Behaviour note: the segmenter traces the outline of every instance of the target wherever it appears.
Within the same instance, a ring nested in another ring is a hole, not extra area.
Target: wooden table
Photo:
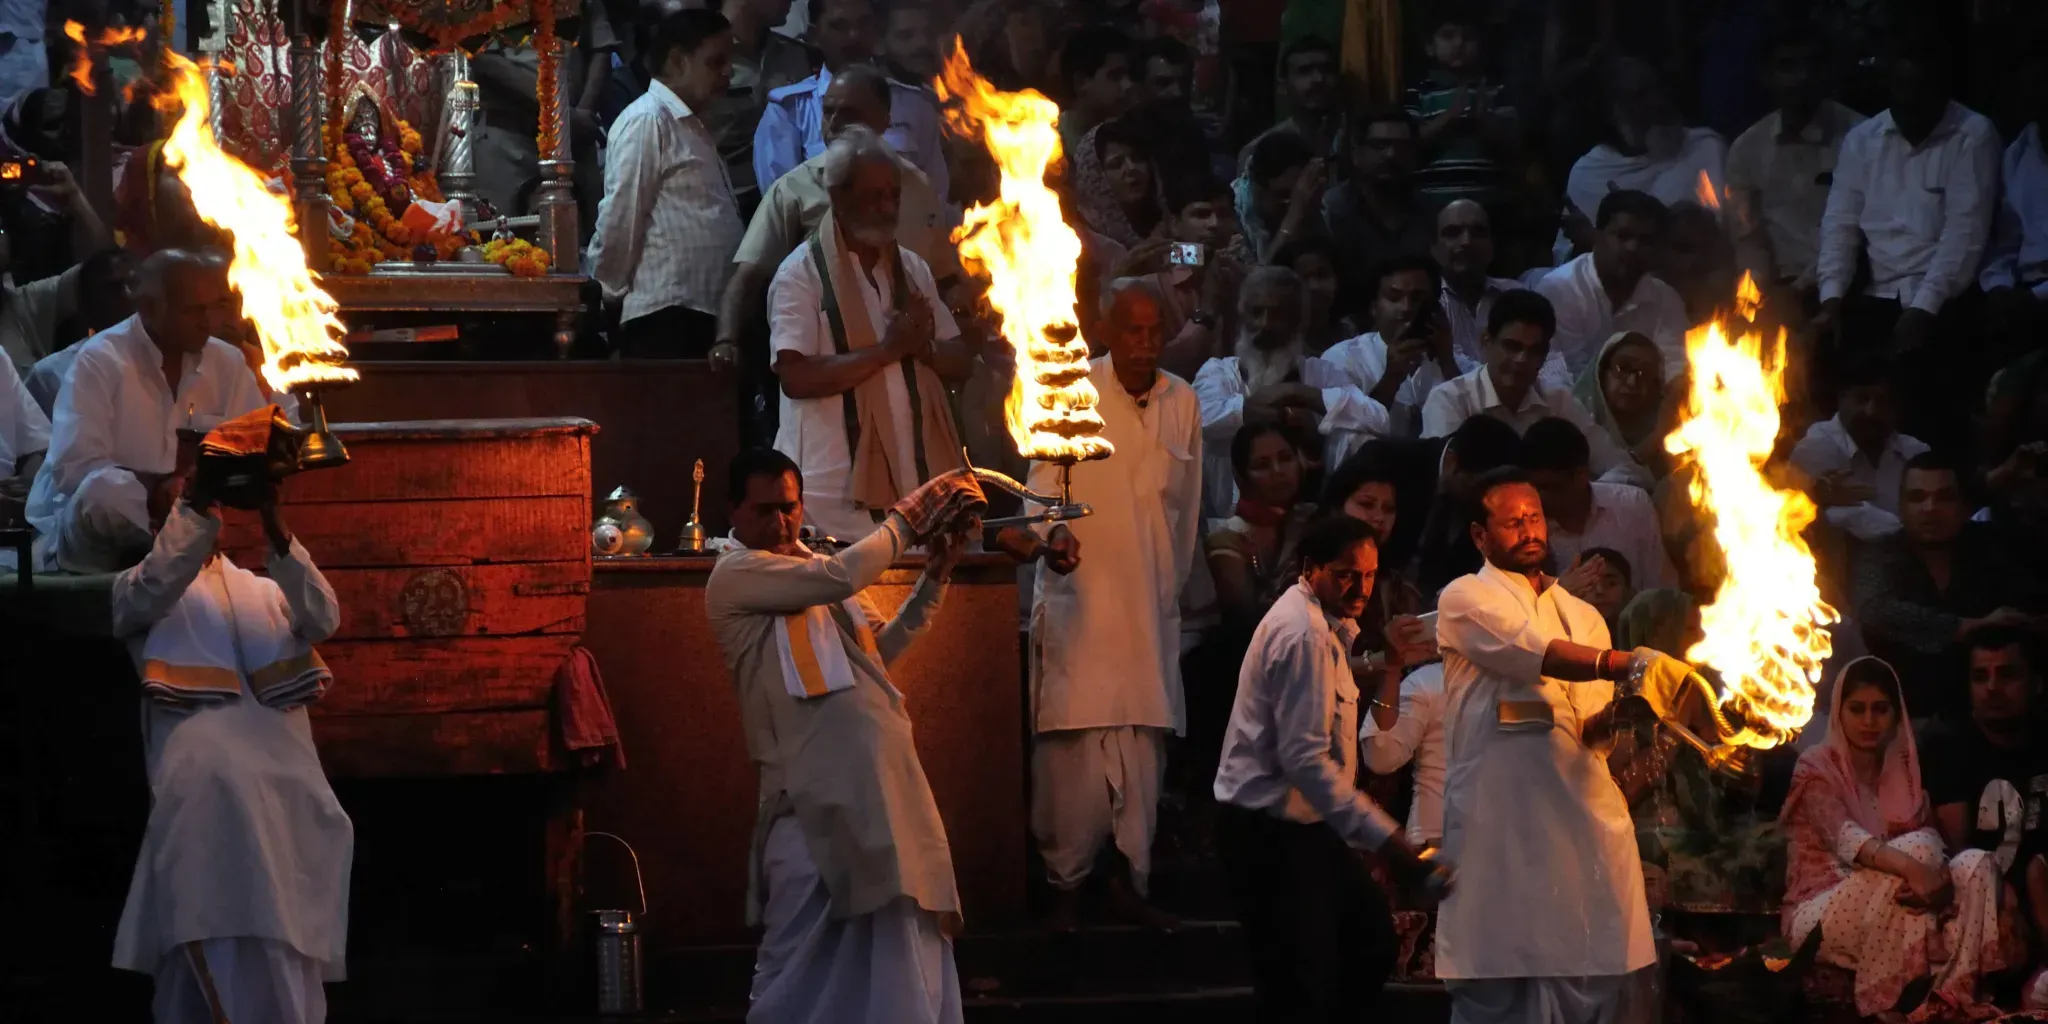
[[[359,313],[538,314],[553,317],[556,358],[567,358],[575,341],[584,304],[582,291],[589,278],[577,275],[551,274],[539,277],[520,277],[492,268],[492,273],[397,272],[360,275],[333,274],[323,277],[322,284],[341,306],[340,314],[346,322]]]

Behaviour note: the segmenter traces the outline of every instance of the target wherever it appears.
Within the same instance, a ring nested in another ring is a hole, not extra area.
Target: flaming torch
[[[1838,621],[1837,612],[1820,598],[1815,560],[1801,533],[1816,517],[1815,505],[1799,490],[1772,487],[1761,470],[1777,443],[1784,392],[1785,332],[1766,345],[1755,325],[1761,294],[1747,274],[1738,289],[1735,318],[1741,323],[1714,321],[1690,332],[1686,342],[1691,381],[1681,423],[1666,439],[1666,449],[1690,463],[1696,472],[1688,494],[1694,507],[1709,519],[1727,568],[1714,598],[1700,613],[1705,637],[1686,653],[1687,661],[1716,669],[1722,686],[1711,709],[1721,748],[1708,752],[1710,763],[1741,769],[1744,750],[1772,748],[1794,737],[1811,718],[1821,666],[1832,651],[1828,627]]]
[[[1075,273],[1081,250],[1079,237],[1064,221],[1057,195],[1043,183],[1046,169],[1061,154],[1058,105],[1036,91],[1004,93],[976,73],[957,37],[936,84],[950,131],[983,142],[1000,171],[1000,193],[993,203],[970,207],[953,237],[965,265],[989,281],[988,302],[1001,318],[1003,336],[1016,354],[1016,373],[1005,406],[1006,424],[1021,456],[1061,466],[1059,496],[1036,495],[1002,474],[976,468],[979,477],[1050,508],[1036,515],[988,522],[990,526],[1075,518],[1093,511],[1072,501],[1069,483],[1073,464],[1112,455],[1112,445],[1100,436],[1105,424],[1095,409],[1099,396],[1089,381],[1089,354],[1076,320]]]
[[[164,148],[164,157],[189,192],[199,217],[232,236],[233,254],[228,279],[240,297],[242,316],[253,322],[264,351],[263,376],[273,390],[306,393],[311,415],[299,452],[302,469],[339,466],[349,459],[345,448],[329,428],[320,394],[356,382],[358,372],[342,365],[349,353],[339,340],[344,333],[336,301],[316,282],[296,233],[294,212],[288,197],[270,191],[264,177],[221,149],[211,126],[209,88],[198,64],[167,48],[164,54],[173,89],[158,101],[178,117]]]

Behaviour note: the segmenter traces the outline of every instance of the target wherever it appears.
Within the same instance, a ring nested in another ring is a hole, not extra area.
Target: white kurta
[[[1419,667],[1400,682],[1396,723],[1392,729],[1381,730],[1369,709],[1364,713],[1360,736],[1361,753],[1365,764],[1375,774],[1390,775],[1412,759],[1414,763],[1414,792],[1407,822],[1407,836],[1413,844],[1438,843],[1443,835],[1443,802],[1447,761],[1446,706],[1443,665],[1439,661]]]
[[[1450,753],[1445,792],[1444,849],[1461,882],[1440,908],[1436,940],[1436,973],[1445,980],[1617,976],[1648,966],[1655,956],[1637,843],[1626,804],[1603,758],[1581,743],[1581,725],[1613,699],[1611,682],[1568,683],[1539,675],[1544,652],[1554,639],[1605,649],[1609,634],[1599,613],[1549,580],[1540,596],[1524,577],[1489,566],[1451,583],[1439,597],[1439,642],[1445,661]],[[1498,707],[1504,701],[1544,703],[1555,723],[1502,727]]]
[[[18,460],[49,448],[50,423],[11,363],[0,358],[0,480],[12,476]]]
[[[1200,405],[1204,445],[1203,464],[1204,480],[1202,514],[1209,518],[1227,518],[1234,513],[1238,493],[1230,456],[1231,441],[1244,421],[1244,405],[1252,395],[1235,356],[1208,360],[1198,373],[1192,387]],[[1346,371],[1317,357],[1307,356],[1300,362],[1299,382],[1320,391],[1325,411],[1317,430],[1325,438],[1324,466],[1332,470],[1368,438],[1390,436],[1393,424],[1388,410],[1358,387]]]
[[[327,981],[343,978],[349,878],[353,844],[352,825],[332,793],[314,747],[306,709],[277,710],[260,704],[250,688],[245,667],[240,697],[194,710],[143,699],[144,753],[154,803],[115,941],[114,967],[153,974],[179,944],[217,938],[252,938],[279,942],[318,964]],[[247,572],[213,556],[220,523],[181,504],[173,511],[146,560],[118,576],[114,585],[113,625],[138,659],[149,632],[182,602],[222,602],[218,574]],[[293,633],[309,644],[330,636],[340,619],[333,591],[295,540],[287,557],[270,557],[268,588],[287,609]]]
[[[115,567],[96,563],[93,548],[102,539],[147,541],[147,485],[136,474],[167,474],[176,467],[176,429],[187,426],[203,430],[268,404],[238,347],[212,338],[198,356],[185,356],[178,390],[173,394],[162,372],[162,353],[149,338],[139,317],[132,317],[85,342],[58,397],[54,413],[49,453],[33,485],[25,513],[38,532],[37,561],[41,570],[107,571]],[[73,502],[82,489],[93,495],[92,500]]]
[[[852,455],[848,445],[845,403],[855,401],[854,390],[805,400],[782,396],[775,448],[797,462],[802,473],[806,517],[810,524],[846,545],[873,533],[878,524],[869,511],[855,506],[852,497]],[[771,359],[787,350],[809,358],[826,358],[835,355],[835,341],[823,305],[822,285],[808,245],[799,245],[779,265],[768,291]],[[857,301],[866,312],[874,338],[883,339],[892,311],[893,273],[887,261],[854,275],[858,296],[842,284],[837,298],[842,313],[850,313]],[[901,248],[902,263],[909,287],[908,301],[924,300],[933,315],[936,341],[950,341],[959,335],[958,327],[936,287],[930,268],[915,252]],[[898,465],[915,466],[912,405],[903,370],[893,365],[882,372],[898,437],[892,439],[892,458]]]
[[[1098,409],[1106,422],[1103,437],[1116,447],[1111,458],[1077,464],[1072,471],[1072,494],[1093,506],[1094,514],[1067,524],[1085,552],[1079,569],[1065,577],[1039,566],[1032,622],[1033,648],[1032,710],[1034,732],[1100,727],[1147,726],[1183,732],[1187,723],[1179,667],[1181,590],[1189,575],[1198,542],[1204,466],[1200,463],[1202,412],[1190,387],[1172,374],[1160,372],[1142,410],[1117,380],[1109,356],[1093,360],[1090,378],[1101,397]],[[1040,493],[1057,493],[1058,466],[1034,462],[1028,483]]]

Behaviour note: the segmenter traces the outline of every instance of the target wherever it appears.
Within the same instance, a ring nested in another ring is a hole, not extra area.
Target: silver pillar
[[[323,53],[306,34],[295,35],[289,51],[293,127],[291,164],[296,185],[298,218],[301,240],[310,269],[325,271],[329,265],[329,213],[331,201],[326,189],[325,174],[328,167],[321,138],[324,118]]]
[[[574,101],[572,75],[558,72],[554,118],[551,126],[555,144],[553,152],[540,154],[539,168],[540,176],[538,211],[540,218],[539,244],[548,251],[556,273],[576,273],[579,268],[579,215],[572,184],[574,168],[571,153],[570,127],[567,113]],[[553,44],[556,67],[566,72],[569,42],[558,37]]]
[[[480,104],[477,84],[471,80],[468,59],[460,47],[454,47],[443,57],[442,67],[447,86],[434,164],[445,199],[461,203],[467,224],[476,222],[476,204],[473,133]]]

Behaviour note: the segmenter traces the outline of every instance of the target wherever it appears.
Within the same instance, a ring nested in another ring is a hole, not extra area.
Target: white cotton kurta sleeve
[[[1442,713],[1442,690],[1438,688],[1425,692],[1404,683],[1400,690],[1397,705],[1397,721],[1391,729],[1381,730],[1374,715],[1364,714],[1360,737],[1362,760],[1368,769],[1377,774],[1391,774],[1413,759],[1428,728]]]
[[[1343,370],[1316,357],[1308,357],[1302,364],[1303,383],[1320,390],[1324,406],[1324,415],[1318,425],[1319,432],[1325,437],[1325,466],[1333,469],[1369,438],[1390,436],[1392,429],[1392,418],[1386,407],[1360,389]]]
[[[1551,640],[1538,626],[1536,619],[1517,606],[1489,599],[1480,587],[1447,586],[1439,597],[1438,647],[1455,651],[1487,672],[1520,683],[1535,684],[1541,675],[1542,664]]]
[[[1212,359],[1203,364],[1192,385],[1201,410],[1201,432],[1206,443],[1227,452],[1232,439],[1243,423],[1247,397],[1244,384],[1237,372],[1234,360]]]
[[[51,425],[33,396],[26,387],[11,361],[0,357],[0,480],[13,475],[17,462],[29,456],[48,449],[51,438]]]
[[[855,597],[873,634],[885,667],[893,668],[898,658],[907,650],[914,639],[926,631],[933,617],[941,606],[946,586],[929,576],[921,576],[893,618],[885,617],[864,590]]]
[[[269,548],[266,564],[270,578],[281,589],[286,601],[293,634],[309,645],[318,644],[330,638],[340,627],[340,608],[335,592],[296,537],[290,540],[287,552],[281,555]]]
[[[65,386],[60,390],[53,416],[48,459],[40,470],[27,512],[30,520],[43,535],[55,534],[64,505],[88,475],[98,469],[115,467],[116,428],[122,369],[100,351],[86,351],[75,362]]]
[[[144,632],[170,612],[213,555],[221,526],[219,518],[199,512],[180,500],[170,513],[144,561],[117,574],[112,587],[112,623],[115,636],[129,636]]]
[[[908,529],[901,517],[892,512],[872,533],[830,558],[781,557],[765,553],[742,560],[727,558],[723,564],[731,565],[721,578],[720,599],[733,611],[751,614],[795,614],[813,606],[839,603],[858,594],[889,568],[906,546]]]

